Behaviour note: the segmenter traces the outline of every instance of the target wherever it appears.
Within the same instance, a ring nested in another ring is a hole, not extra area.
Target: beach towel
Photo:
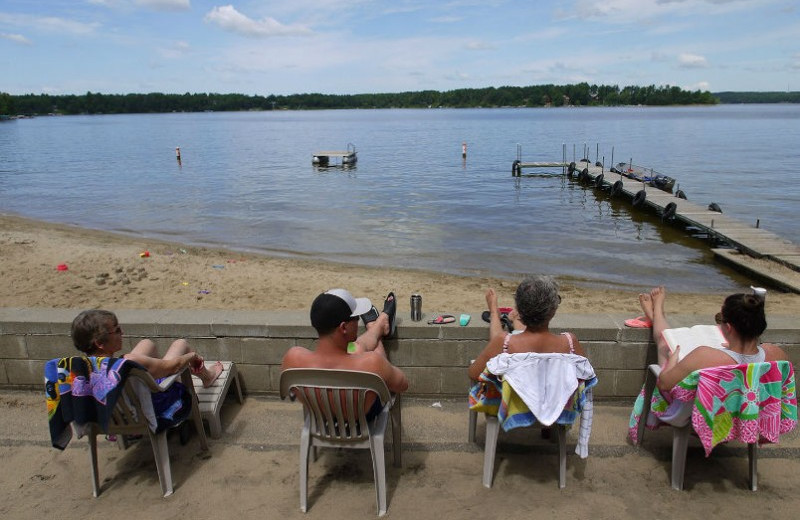
[[[44,369],[46,400],[51,441],[55,448],[65,449],[72,437],[70,425],[73,421],[80,426],[93,422],[100,424],[101,428],[106,429],[114,406],[121,393],[124,383],[131,368],[143,368],[139,365],[121,358],[77,356],[53,359],[47,362]]]
[[[655,429],[664,424],[660,419],[671,410],[671,401],[691,407],[691,424],[701,440],[706,456],[720,443],[736,440],[746,443],[777,443],[780,435],[792,430],[797,425],[797,402],[794,371],[790,362],[783,361],[714,367],[695,371],[680,382],[669,392],[669,401],[656,389],[651,400],[651,415],[646,419],[646,428]],[[634,405],[629,422],[629,436],[634,443],[638,442],[637,433],[644,403],[645,395],[643,387]]]
[[[123,387],[132,368],[145,369],[139,364],[123,358],[75,356],[53,359],[45,363],[45,386],[48,421],[52,445],[64,450],[72,438],[72,423],[80,437],[89,423],[97,423],[102,431],[106,432],[117,399],[121,397]],[[176,382],[163,392],[152,394],[145,385],[137,385],[134,390],[143,406],[143,411],[154,433],[175,425],[184,420],[191,410],[191,398],[183,385]]]
[[[548,426],[552,424],[572,425],[580,415],[581,423],[576,453],[582,458],[588,457],[588,443],[591,430],[593,407],[592,389],[597,383],[597,378],[591,369],[589,379],[581,380],[572,374],[570,385],[574,388],[571,393],[565,394],[559,391],[548,399],[547,407],[539,407],[534,404],[534,409],[545,410],[550,415],[547,422],[541,421],[530,408],[526,402],[533,395],[529,392],[532,385],[527,385],[521,396],[508,378],[509,368],[518,363],[520,368],[530,376],[534,374],[539,378],[546,379],[537,369],[529,371],[532,366],[556,366],[560,361],[553,362],[554,357],[561,357],[561,362],[583,366],[582,374],[589,375],[580,355],[556,354],[551,355],[533,354],[545,360],[541,363],[533,362],[528,354],[499,354],[509,358],[499,359],[499,364],[493,364],[491,359],[477,381],[470,389],[469,398],[470,410],[496,416],[504,431],[534,425],[538,422]],[[503,379],[489,370],[490,365],[506,374]],[[551,411],[558,407],[558,415],[553,421]],[[523,376],[518,373],[515,385],[519,386]],[[543,391],[536,391],[534,395],[543,396]]]

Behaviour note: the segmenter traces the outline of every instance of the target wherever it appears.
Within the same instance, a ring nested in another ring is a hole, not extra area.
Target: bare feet
[[[653,302],[650,293],[639,293],[638,297],[640,305],[645,316],[652,322],[654,314],[653,309]]]
[[[654,315],[659,314],[664,316],[664,305],[666,294],[664,286],[659,286],[651,290],[650,295],[652,302],[652,306]]]
[[[385,312],[381,312],[377,319],[366,324],[365,328],[369,331],[376,327],[380,332],[380,336],[381,338],[388,335],[390,331],[390,324],[389,315]]]
[[[219,377],[223,370],[223,366],[220,361],[216,361],[210,368],[205,366],[203,366],[202,370],[196,375],[201,379],[204,388],[210,387],[214,382]]]

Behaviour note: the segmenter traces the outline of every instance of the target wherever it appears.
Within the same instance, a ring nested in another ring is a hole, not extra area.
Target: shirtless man
[[[367,298],[354,298],[351,293],[343,289],[333,289],[317,296],[311,306],[310,319],[319,336],[316,349],[312,351],[300,346],[293,346],[285,355],[282,362],[282,370],[297,368],[319,368],[353,370],[369,372],[380,376],[386,384],[391,393],[400,393],[408,389],[408,380],[403,372],[389,362],[382,342],[383,338],[393,333],[396,310],[395,294],[390,293],[385,302],[383,312],[379,313]],[[365,322],[366,331],[358,336],[358,323],[360,316]],[[377,399],[373,396],[364,403],[370,409]]]

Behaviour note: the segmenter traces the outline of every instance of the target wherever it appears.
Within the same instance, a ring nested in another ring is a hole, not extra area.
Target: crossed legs
[[[198,356],[200,363],[192,369],[193,374],[200,378],[205,388],[210,387],[219,376],[223,369],[222,364],[218,361],[208,369],[203,362],[202,357]],[[182,339],[178,339],[172,343],[165,354],[162,359],[173,359],[178,358],[186,354],[194,352],[186,340]],[[153,358],[159,358],[158,350],[156,344],[151,340],[147,339],[143,339],[132,349],[132,353]]]

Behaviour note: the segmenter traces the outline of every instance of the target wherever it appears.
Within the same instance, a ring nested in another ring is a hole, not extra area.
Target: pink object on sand
[[[68,270],[68,266],[65,264],[61,264],[57,265],[57,270],[60,271],[66,271]]]

